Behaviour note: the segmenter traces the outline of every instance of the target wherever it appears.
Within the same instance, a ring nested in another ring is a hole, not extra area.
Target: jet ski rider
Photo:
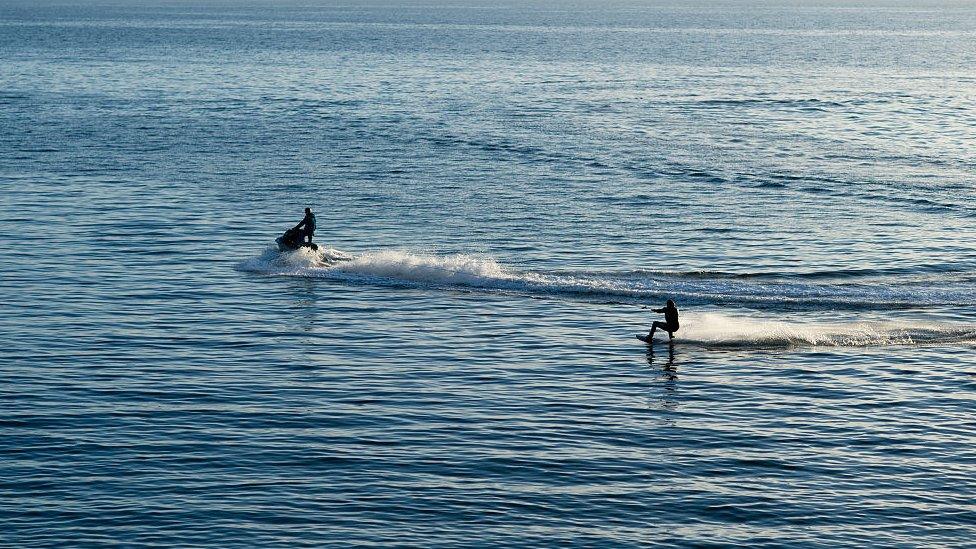
[[[299,242],[304,243],[307,236],[307,243],[311,243],[316,227],[316,217],[309,207],[305,207],[305,215],[302,221],[294,227],[294,230],[299,231]]]

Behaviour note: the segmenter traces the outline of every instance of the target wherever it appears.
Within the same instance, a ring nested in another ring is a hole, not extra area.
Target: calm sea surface
[[[971,547],[976,537],[976,24],[972,2],[803,3],[758,2],[392,2],[149,1],[57,2],[7,0],[0,3],[0,547],[597,546]],[[318,213],[317,241],[354,259],[332,266],[313,253],[279,254],[272,240],[300,219],[305,205]],[[636,341],[668,297],[679,303],[682,325],[673,347]]]

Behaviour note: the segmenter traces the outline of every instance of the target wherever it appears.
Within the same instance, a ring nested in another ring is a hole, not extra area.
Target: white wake
[[[685,313],[682,318],[678,335],[682,341],[688,341],[711,347],[857,346],[911,345],[931,343],[971,341],[976,340],[976,328],[940,323],[923,323],[903,321],[847,322],[816,321],[803,319],[775,320],[719,313]]]
[[[827,285],[798,284],[793,286],[749,285],[717,279],[674,280],[647,274],[613,276],[606,273],[557,274],[520,271],[504,267],[489,256],[462,254],[438,255],[395,250],[371,251],[353,255],[334,249],[311,250],[306,248],[284,254],[270,247],[259,256],[240,262],[239,270],[272,275],[316,277],[353,283],[374,283],[436,288],[468,288],[539,295],[566,295],[581,298],[607,298],[633,304],[656,303],[672,297],[683,303],[750,309],[757,304],[770,304],[791,310],[799,304],[817,311],[864,308],[875,311],[891,309],[892,302],[887,287],[872,292],[863,288],[856,294],[837,295],[842,289]],[[787,319],[769,319],[758,316],[737,316],[714,312],[703,313],[690,311],[681,316],[680,340],[711,347],[872,346],[976,341],[976,326],[890,321],[878,322],[835,322],[807,319],[799,314]]]

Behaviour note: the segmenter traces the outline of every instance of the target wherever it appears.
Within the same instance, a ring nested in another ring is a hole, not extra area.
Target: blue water
[[[539,546],[962,547],[976,537],[976,177],[976,6],[968,2],[572,2],[436,2],[104,1],[75,4],[8,0],[0,6],[0,545],[7,547]],[[273,239],[300,219],[305,205],[317,211],[324,254],[276,252]],[[636,340],[668,297],[677,300],[683,323],[672,348],[662,339],[651,349]]]

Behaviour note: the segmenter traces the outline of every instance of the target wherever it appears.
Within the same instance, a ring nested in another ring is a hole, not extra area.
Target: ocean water
[[[0,12],[0,547],[592,546],[597,547],[964,547],[976,540],[976,78],[976,5],[970,2],[578,2],[168,0],[65,3],[5,0]],[[317,211],[323,253],[277,253],[272,240],[300,219],[305,205]],[[673,345],[637,342],[667,298],[678,302],[682,324]]]

